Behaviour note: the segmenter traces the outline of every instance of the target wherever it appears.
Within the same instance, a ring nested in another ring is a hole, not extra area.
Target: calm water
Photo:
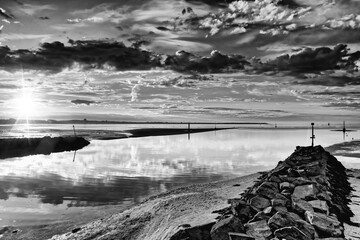
[[[77,152],[71,152],[6,159],[0,161],[0,225],[22,225],[41,224],[62,221],[68,216],[83,212],[95,211],[105,205],[114,204],[124,206],[139,202],[150,195],[169,190],[181,186],[231,178],[269,169],[275,167],[278,161],[283,160],[292,153],[296,145],[309,145],[311,133],[309,129],[298,130],[264,129],[233,129],[221,131],[192,134],[189,141],[187,135],[180,135],[125,139],[106,141],[92,140],[89,146]],[[325,146],[344,141],[342,133],[326,130],[316,130],[316,143]],[[359,159],[339,158],[346,166],[360,168],[360,163]],[[350,132],[346,139],[360,139],[359,132]]]

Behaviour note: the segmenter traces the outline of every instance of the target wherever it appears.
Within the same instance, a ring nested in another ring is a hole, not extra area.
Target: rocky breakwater
[[[182,229],[172,236],[171,240],[187,239],[192,240],[249,240],[254,239],[258,240],[277,239],[296,240],[319,239],[345,239],[343,222],[349,222],[353,214],[348,206],[350,193],[352,189],[343,166],[336,158],[327,152],[320,146],[314,147],[297,147],[294,153],[284,161],[279,162],[276,168],[262,175],[253,187],[249,188],[238,198],[228,200],[230,207],[217,211],[222,214],[217,221],[205,225],[186,228]]]

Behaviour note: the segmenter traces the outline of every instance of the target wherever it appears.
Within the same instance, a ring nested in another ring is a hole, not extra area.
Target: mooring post
[[[188,140],[190,140],[190,123],[188,123]]]
[[[75,126],[73,125],[74,136],[76,137],[76,135]]]
[[[314,132],[314,123],[311,123],[312,129],[312,136],[310,137],[312,140],[312,145],[310,146],[314,147],[314,141],[315,137]]]

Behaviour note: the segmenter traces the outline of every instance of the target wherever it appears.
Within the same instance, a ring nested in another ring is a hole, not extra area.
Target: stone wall
[[[185,228],[176,233],[170,240],[233,240],[254,239],[258,240],[277,239],[296,240],[319,239],[345,239],[343,222],[349,222],[353,214],[348,206],[350,193],[352,189],[343,166],[336,158],[328,153],[320,146],[314,147],[297,147],[294,153],[284,161],[279,162],[276,168],[262,175],[256,183],[238,198],[228,200],[229,207],[220,211],[221,215],[215,222],[200,226]]]

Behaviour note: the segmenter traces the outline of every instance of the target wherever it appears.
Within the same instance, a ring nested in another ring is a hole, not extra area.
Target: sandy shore
[[[177,189],[166,193],[151,197],[139,205],[120,213],[115,214],[109,217],[101,219],[83,226],[74,228],[73,231],[59,236],[54,236],[51,240],[70,239],[140,239],[154,240],[167,239],[181,228],[182,225],[187,224],[193,226],[209,222],[214,220],[217,214],[212,214],[213,211],[221,209],[228,206],[227,201],[228,198],[235,198],[247,188],[251,186],[260,174],[256,173],[251,175],[230,180],[204,184],[194,185]]]

